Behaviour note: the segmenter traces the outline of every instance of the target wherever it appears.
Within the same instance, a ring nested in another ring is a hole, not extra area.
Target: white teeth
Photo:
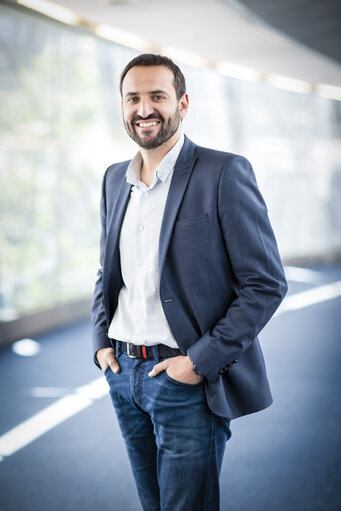
[[[139,123],[140,128],[141,127],[146,127],[155,126],[159,123],[157,122],[146,122],[142,123]]]

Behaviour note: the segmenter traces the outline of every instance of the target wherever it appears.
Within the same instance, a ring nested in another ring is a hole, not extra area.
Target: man
[[[181,133],[181,124],[188,111],[188,97],[182,72],[169,58],[146,53],[137,57],[128,64],[121,75],[122,117],[126,131],[140,148],[133,160],[112,165],[104,175],[101,204],[101,268],[94,294],[92,317],[95,361],[104,372],[110,387],[110,393],[127,449],[142,506],[145,511],[215,511],[219,509],[219,476],[226,442],[230,436],[230,419],[266,408],[272,401],[263,359],[257,335],[274,313],[286,293],[286,283],[274,236],[268,219],[266,207],[258,189],[251,165],[243,157],[197,146]]]

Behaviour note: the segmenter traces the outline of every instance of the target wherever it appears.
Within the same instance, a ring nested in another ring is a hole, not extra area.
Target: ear
[[[184,93],[179,102],[179,110],[180,118],[183,119],[184,119],[187,113],[189,106],[189,98],[187,93]]]

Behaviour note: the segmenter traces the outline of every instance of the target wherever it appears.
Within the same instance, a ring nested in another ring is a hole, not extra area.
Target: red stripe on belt
[[[147,353],[146,346],[144,345],[142,345],[142,348],[143,358],[147,359],[148,358]]]

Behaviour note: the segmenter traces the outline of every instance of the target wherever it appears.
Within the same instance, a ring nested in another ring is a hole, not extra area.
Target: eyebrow
[[[165,91],[163,90],[152,90],[154,91],[150,91],[149,94],[164,94],[168,96],[170,95]],[[125,94],[125,97],[138,95],[140,93],[136,92],[129,92]]]
[[[169,95],[166,91],[160,90],[153,90],[155,91],[151,91],[150,94],[160,94],[160,93],[162,94]]]

